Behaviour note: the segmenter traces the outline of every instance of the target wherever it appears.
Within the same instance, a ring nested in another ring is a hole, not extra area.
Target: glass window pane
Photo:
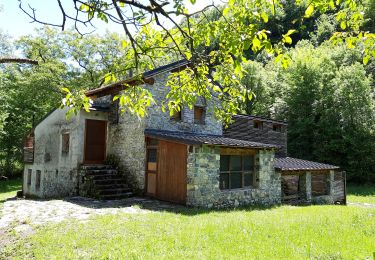
[[[147,162],[156,162],[157,156],[157,149],[148,149],[148,155]]]
[[[231,173],[230,180],[231,178],[231,187],[230,187],[231,189],[242,188],[242,173]]]
[[[220,189],[229,189],[229,174],[227,173],[221,173],[220,176]]]
[[[241,171],[242,169],[241,160],[241,156],[233,155],[231,156],[230,157],[230,170],[233,171]]]
[[[243,157],[244,163],[244,170],[247,171],[253,171],[254,165],[254,157],[252,156],[245,156]]]
[[[244,185],[245,187],[252,186],[253,186],[253,174],[245,174],[244,177]]]
[[[220,171],[229,171],[229,156],[227,155],[221,155],[220,158]]]

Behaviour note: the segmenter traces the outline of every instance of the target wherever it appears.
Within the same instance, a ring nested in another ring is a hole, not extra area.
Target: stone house
[[[340,183],[335,184],[335,174],[339,168],[335,166],[304,161],[286,157],[286,123],[259,117],[240,115],[235,117],[233,125],[223,130],[222,124],[215,119],[212,108],[216,105],[214,100],[208,101],[200,99],[192,109],[185,107],[171,117],[169,112],[163,113],[160,108],[160,102],[169,90],[165,87],[169,72],[184,68],[188,63],[182,60],[144,73],[142,84],[135,77],[103,87],[89,91],[85,94],[95,100],[90,112],[81,111],[77,116],[69,120],[65,119],[65,110],[55,110],[42,120],[25,141],[25,161],[23,191],[25,196],[46,198],[76,195],[91,196],[107,199],[121,198],[130,195],[130,191],[168,201],[194,206],[210,208],[230,207],[251,204],[279,204],[289,196],[309,203],[319,196],[320,201],[332,203],[339,200],[335,194],[342,190]],[[152,92],[156,104],[151,106],[146,117],[141,119],[131,114],[119,115],[119,106],[111,102],[112,96],[124,89],[124,82],[130,85],[141,84]],[[321,193],[313,193],[315,183],[319,183]],[[314,183],[316,172],[325,177]],[[116,167],[111,166],[111,157]]]

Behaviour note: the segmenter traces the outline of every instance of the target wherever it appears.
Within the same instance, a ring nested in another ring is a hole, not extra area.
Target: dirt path
[[[76,219],[84,221],[91,217],[99,215],[120,213],[143,214],[153,211],[170,210],[176,209],[181,206],[150,199],[135,197],[122,200],[106,201],[100,201],[92,199],[79,197],[73,197],[62,200],[39,200],[11,199],[5,202],[0,209],[0,248],[12,242],[13,236],[9,234],[14,231],[21,236],[27,236],[33,233],[35,227],[48,223],[55,222],[60,222],[66,219]]]

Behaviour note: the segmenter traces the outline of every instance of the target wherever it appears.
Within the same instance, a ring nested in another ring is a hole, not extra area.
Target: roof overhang
[[[207,145],[227,147],[238,148],[266,149],[279,149],[279,146],[271,144],[267,144],[234,139],[225,137],[220,135],[212,135],[188,132],[170,131],[151,129],[145,129],[145,136],[158,139],[191,145]]]
[[[284,172],[291,172],[312,171],[318,171],[335,170],[339,169],[339,167],[334,165],[327,164],[310,161],[294,158],[290,157],[286,157],[284,158],[275,158],[275,162],[274,165],[275,169]]]

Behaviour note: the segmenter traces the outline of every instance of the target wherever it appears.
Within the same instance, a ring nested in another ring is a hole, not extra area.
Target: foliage
[[[271,62],[264,67],[260,64],[250,66],[247,70],[249,74],[244,78],[244,82],[253,88],[256,98],[249,112],[261,115],[265,115],[288,121],[288,151],[291,156],[339,165],[348,172],[348,177],[357,181],[375,181],[375,153],[374,82],[372,76],[367,73],[364,66],[360,64],[361,56],[358,51],[346,48],[343,44],[334,47],[326,43],[317,48],[305,41],[298,44],[287,53],[293,61],[287,69],[283,69]],[[262,78],[257,85],[249,79],[249,76]]]
[[[22,179],[12,179],[8,180],[0,180],[0,211],[1,209],[1,205],[6,199],[17,196],[16,195],[16,192],[22,189]],[[0,216],[1,218],[1,213]]]
[[[361,203],[375,204],[375,189],[373,185],[365,185],[353,184],[351,183],[347,185],[347,200],[348,202]]]
[[[316,206],[300,207],[282,206],[273,208],[248,208],[226,211],[188,209],[154,212],[139,214],[134,213],[100,216],[85,222],[74,221],[70,220],[59,224],[51,224],[38,230],[28,238],[22,240],[15,245],[11,245],[14,249],[7,248],[5,258],[12,256],[19,258],[62,258],[66,259],[87,258],[113,259],[126,258],[140,258],[144,259],[155,258],[191,258],[196,259],[216,258],[237,259],[241,258],[278,259],[336,258],[340,259],[353,258],[372,258],[375,233],[374,209],[355,207],[331,206]]]
[[[226,123],[230,122],[230,117],[240,110],[242,101],[251,99],[252,95],[241,83],[241,79],[244,75],[243,65],[247,62],[250,53],[265,51],[286,67],[290,61],[289,56],[284,54],[286,47],[291,46],[299,40],[308,37],[315,23],[313,18],[319,17],[321,13],[332,14],[331,18],[335,20],[334,28],[325,25],[320,27],[322,31],[317,33],[317,41],[320,42],[334,32],[332,40],[337,43],[345,41],[349,47],[364,46],[363,62],[367,64],[374,55],[375,34],[361,31],[365,18],[364,13],[366,9],[360,0],[340,0],[286,1],[282,0],[266,1],[230,0],[225,6],[217,6],[210,4],[197,13],[188,13],[182,0],[174,0],[170,2],[160,0],[143,2],[120,0],[116,1],[96,0],[78,1],[69,7],[58,0],[60,10],[63,18],[61,24],[54,25],[64,29],[67,21],[75,22],[75,28],[80,32],[79,25],[89,25],[96,20],[121,24],[127,37],[123,42],[127,63],[139,73],[150,68],[155,68],[155,61],[162,59],[166,53],[171,53],[175,58],[184,58],[190,61],[193,69],[181,72],[179,76],[184,79],[186,91],[176,91],[178,81],[171,79],[169,85],[173,93],[164,99],[168,107],[193,106],[194,94],[203,92],[206,99],[217,98],[222,106],[215,111],[218,118]],[[122,93],[129,102],[123,102],[124,111],[128,110],[141,116],[145,116],[147,108],[152,102],[144,102],[143,98],[148,100],[152,98],[142,90],[136,89],[141,95],[130,95]],[[49,24],[38,19],[34,11],[25,9],[21,0],[20,7],[33,21]],[[172,15],[183,17],[184,23],[178,24]],[[164,25],[164,21],[170,22],[174,27],[169,29]],[[71,102],[80,106],[80,102]],[[193,4],[197,1],[189,1]],[[116,75],[115,71],[110,74]]]
[[[40,61],[38,66],[34,66],[22,64],[14,64],[0,65],[0,174],[11,175],[16,174],[22,166],[22,150],[24,138],[29,131],[49,112],[59,106],[59,103],[67,93],[68,99],[63,100],[65,104],[79,109],[83,104],[88,110],[89,99],[81,94],[82,101],[76,97],[88,86],[97,86],[104,83],[106,74],[116,71],[118,76],[126,77],[128,72],[122,70],[126,67],[125,54],[121,47],[121,37],[116,34],[109,34],[102,36],[93,35],[83,38],[76,33],[68,32],[63,33],[47,28],[40,30],[33,36],[24,36],[14,42],[7,40],[6,36],[1,35],[0,53],[11,53],[15,51],[11,46],[16,46],[17,50],[26,56]],[[75,95],[75,99],[69,99],[69,94]]]

